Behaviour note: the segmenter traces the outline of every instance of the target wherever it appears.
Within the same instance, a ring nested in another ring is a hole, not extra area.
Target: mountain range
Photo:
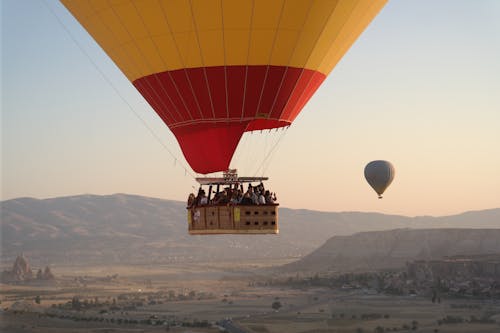
[[[323,212],[301,209],[280,208],[280,235],[244,235],[188,236],[185,203],[181,202],[126,194],[109,195],[80,195],[47,199],[19,198],[1,202],[1,234],[2,262],[12,262],[19,253],[25,253],[35,265],[60,264],[137,264],[185,262],[194,261],[199,262],[231,260],[305,258],[319,247],[340,241],[338,236],[352,235],[361,232],[401,229],[468,228],[500,228],[500,208],[469,212],[453,216],[433,217],[427,216],[413,217],[357,212]],[[355,242],[348,248],[345,240],[343,245],[334,245],[335,249],[342,250],[367,247],[363,242]],[[359,234],[352,237],[369,237]],[[396,234],[404,231],[391,231]]]

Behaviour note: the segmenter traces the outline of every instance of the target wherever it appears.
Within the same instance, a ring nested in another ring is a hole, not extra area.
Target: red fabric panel
[[[151,90],[148,86],[148,82],[144,81],[137,81],[133,83],[138,91],[139,90],[144,98],[147,100],[150,105],[157,113],[160,118],[167,124],[176,121],[170,114],[168,108],[163,108],[163,106],[158,103],[158,99],[154,98],[154,95]]]
[[[204,174],[227,170],[235,150],[242,135],[248,123],[244,122],[242,123],[201,124],[196,124],[179,127],[172,129],[172,130],[178,141],[185,157],[193,170],[198,173]]]
[[[185,106],[186,113],[186,119],[197,119],[202,118],[201,111],[198,105],[197,99],[188,76],[188,70],[181,70],[172,72],[172,78],[181,97]]]
[[[170,71],[147,76],[134,81],[135,86],[176,136],[188,162],[197,173],[207,173],[226,170],[229,164],[242,133],[246,131],[277,128],[289,125],[295,118],[325,78],[324,74],[310,70],[297,68],[263,65],[265,66],[240,66],[193,68]]]
[[[270,114],[277,94],[280,90],[286,71],[286,67],[278,66],[269,66],[267,73],[266,80],[264,85],[264,89],[262,92],[259,109],[256,111],[261,114]]]
[[[280,118],[288,119],[299,100],[301,96],[305,91],[309,82],[313,72],[309,71],[303,70],[298,80],[297,81],[292,93],[287,103],[282,111]]]
[[[249,123],[245,131],[246,132],[254,131],[256,130],[273,129],[288,126],[292,123],[288,121],[281,121],[270,119],[256,119]]]
[[[305,105],[314,94],[326,77],[322,74],[318,72],[312,72],[310,79],[295,105],[291,110],[290,114],[283,115],[292,122],[298,115]]]
[[[150,75],[134,81],[136,87],[155,110],[169,126],[178,126],[187,121],[200,121],[212,119],[232,119],[239,122],[242,117],[242,108],[244,121],[255,118],[256,114],[267,114],[270,126],[280,125],[280,121],[290,122],[298,113],[326,77],[322,74],[311,70],[297,68],[274,66],[229,66],[227,67],[193,68],[177,70]],[[228,92],[226,101],[226,88]]]
[[[214,108],[215,118],[227,118],[226,97],[226,91],[225,72],[224,67],[206,67],[206,71],[208,79],[211,98],[212,103]]]
[[[246,66],[226,66],[228,95],[229,113],[231,118],[241,118],[243,110],[243,102],[245,86],[245,76]]]
[[[197,99],[197,101],[200,107],[202,115],[201,119],[209,119],[214,118],[214,113],[211,101],[210,96],[208,81],[205,74],[205,68],[194,68],[192,69],[186,70],[187,75],[188,75]]]
[[[243,92],[245,96],[244,117],[249,117],[253,118],[256,114],[260,96],[264,83],[265,77],[265,73],[267,66],[248,66],[247,75],[246,87]]]
[[[160,106],[159,99],[170,101],[171,109],[168,109],[169,113],[175,116],[176,122],[166,123],[168,125],[189,120],[190,118],[185,106],[183,99],[180,95],[177,86],[173,77],[175,71],[171,72],[165,72],[156,74],[157,78],[156,80],[153,75],[146,76],[133,82],[135,86],[157,113],[160,114],[163,110],[155,108],[154,105]],[[143,91],[144,87],[151,87],[151,89],[161,93],[158,98],[150,93],[146,95]]]
[[[303,70],[299,68],[290,68],[289,66],[284,74],[283,80],[280,84],[280,88],[275,97],[275,99],[271,112],[271,118],[279,118],[283,110],[291,96]]]

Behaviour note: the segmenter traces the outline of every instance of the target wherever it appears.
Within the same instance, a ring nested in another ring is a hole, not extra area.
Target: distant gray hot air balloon
[[[368,163],[364,170],[364,174],[367,181],[370,185],[376,192],[378,195],[379,199],[381,199],[384,192],[394,179],[395,171],[394,166],[390,162],[383,160],[376,160]]]

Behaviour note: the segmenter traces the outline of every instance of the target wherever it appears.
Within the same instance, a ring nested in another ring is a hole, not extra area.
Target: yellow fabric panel
[[[144,61],[144,58],[140,52],[139,48],[138,48],[136,43],[128,43],[121,46],[120,48],[123,52],[129,59],[132,64],[133,69],[128,69],[126,74],[128,78],[128,72],[134,70],[139,73],[140,73],[140,77],[148,75],[154,73],[148,65],[148,63]]]
[[[190,68],[195,67],[200,67],[204,66],[200,54],[200,47],[195,34],[194,31],[190,31],[186,32],[174,33],[173,36],[179,52],[179,55],[184,67]],[[222,61],[219,57],[219,65],[221,65]]]
[[[327,75],[329,74],[359,36],[383,7],[385,5],[385,1],[376,1],[364,0],[365,6],[363,10],[359,10],[354,13],[346,24],[339,37],[343,42],[341,46],[331,45],[322,62],[317,69]],[[353,30],[359,33],[352,33]]]
[[[222,9],[220,1],[192,0],[192,19],[194,19],[195,24],[197,31],[208,31],[215,30],[222,31]]]
[[[192,17],[191,8],[190,4],[188,0],[169,0],[165,1],[161,1],[161,5],[166,18],[170,26],[171,32],[184,32],[191,31],[194,29],[192,21]]]
[[[250,47],[248,63],[250,65],[264,65],[268,64],[271,56],[277,30],[282,10],[283,10],[283,1],[255,0],[254,4],[254,8],[252,16],[252,24],[250,42]]]
[[[134,2],[130,2],[124,5],[113,7],[116,14],[119,18],[119,20],[122,25],[127,32],[128,35],[135,41],[142,39],[147,38],[149,35],[142,18],[141,17],[136,9],[136,5],[134,5]]]
[[[223,10],[224,46],[226,61],[226,65],[237,65],[246,64],[248,60],[248,56],[251,22],[252,22],[253,4],[253,0],[242,0],[238,1],[230,0],[223,0]]]
[[[291,56],[293,55],[296,48],[298,39],[300,35],[300,32],[291,30],[279,30],[277,33],[276,40],[272,52],[272,56],[269,63],[274,64],[289,65],[291,60]]]
[[[79,20],[90,16],[94,14],[95,12],[92,6],[91,5],[88,1],[68,1],[62,0],[62,2],[67,9]]]
[[[202,66],[211,66],[209,64],[214,64],[216,63],[220,66],[225,64],[224,57],[224,47],[223,38],[222,34],[218,31],[210,30],[212,31],[204,31],[199,33],[199,37],[201,49],[202,59],[203,59]],[[198,67],[196,66],[186,66],[189,67]]]
[[[170,34],[170,29],[168,23],[165,19],[165,15],[160,1],[156,0],[143,0],[140,6],[136,6],[137,10],[139,14],[143,19],[143,23],[148,32],[149,36],[159,36],[167,34]]]
[[[154,40],[163,62],[166,66],[165,70],[173,70],[178,69],[184,67],[172,35],[170,34],[165,34],[160,36],[154,37]]]
[[[338,1],[320,0],[313,2],[313,4],[306,21],[301,30],[301,33],[296,48],[292,57],[290,65],[296,67],[300,68],[304,67],[306,63],[309,59],[318,40],[333,11],[336,7]]]
[[[107,26],[103,24],[102,16],[111,11],[101,11],[99,15],[91,15],[85,18],[80,19],[82,25],[86,26],[89,32],[100,46],[104,49],[108,55],[122,71],[126,75],[129,80],[133,80],[135,78],[143,76],[146,72],[142,72],[137,66],[133,66],[133,64],[130,60],[130,55],[117,46],[119,42],[126,43],[126,39],[122,38],[115,38],[115,35],[110,28],[111,20],[106,21]]]
[[[288,65],[289,64],[297,46],[298,39],[307,19],[308,14],[313,2],[309,1],[285,1],[279,23],[279,28],[277,32],[276,38],[272,52],[271,63],[276,64]]]
[[[283,13],[281,17],[279,26],[281,30],[289,30],[298,31],[302,30],[304,24],[309,14],[309,12],[314,2],[312,1],[285,1],[283,9]]]
[[[333,11],[329,16],[327,23],[325,24],[321,33],[316,40],[316,42],[307,61],[302,67],[317,69],[324,58],[329,49],[332,44],[337,47],[341,47],[343,41],[339,39],[339,35],[344,29],[346,22],[350,18],[359,2],[349,1],[338,1],[338,2]],[[356,32],[350,32],[356,35]]]
[[[122,48],[114,48],[116,49],[111,49],[107,52],[110,58],[113,59],[117,59],[119,60],[115,63],[120,69],[125,68],[129,68],[129,73],[128,71],[127,76],[130,80],[130,77],[140,77],[141,73],[139,72],[137,67],[132,65],[131,61],[130,56],[126,54]]]
[[[251,34],[249,49],[248,61],[248,65],[264,65],[269,64],[270,53],[275,37],[274,35],[277,31],[253,30]]]
[[[110,5],[107,1],[97,0],[88,0],[89,4],[93,9],[96,12],[98,12],[105,9],[109,7]]]
[[[225,49],[226,65],[237,65],[246,64],[248,60],[249,38],[249,30],[230,30],[224,32],[224,41]]]
[[[253,9],[253,0],[240,0],[236,1],[232,0],[223,0],[222,3],[224,26],[225,31],[236,30],[245,30],[248,34],[251,24]]]
[[[158,72],[158,68],[159,69],[165,70],[166,66],[163,60],[158,51],[158,49],[155,44],[151,38],[145,38],[147,39],[138,40],[136,43],[143,57],[145,63],[146,62],[149,69],[154,72]]]
[[[252,23],[252,30],[275,30],[278,26],[280,15],[282,11],[284,4],[283,5],[284,0],[275,0],[271,1],[267,0],[255,0],[254,3]],[[234,14],[238,15],[237,13]]]
[[[120,5],[126,3],[131,0],[108,0],[108,3],[112,6]]]
[[[120,19],[116,14],[116,11],[111,8],[101,11],[97,15],[99,21],[94,24],[97,25],[101,25],[105,28],[98,33],[92,34],[95,39],[102,45],[106,45],[108,47],[116,47],[123,44],[127,43],[131,41],[131,36],[125,28]],[[103,47],[105,50],[107,49]]]
[[[176,48],[183,67],[202,67],[203,65],[202,59],[200,53],[200,47],[193,22],[193,14],[191,8],[190,2],[186,0],[169,0],[161,2],[166,19],[170,28],[170,33],[172,33],[175,45]]]
[[[217,63],[224,66],[225,62],[224,48],[222,18],[222,10],[220,1],[193,0],[192,7],[192,18],[194,22],[192,38],[193,36],[195,44],[198,45],[198,52],[201,57],[202,65],[200,66],[206,66],[209,64]],[[195,66],[191,66],[191,62],[187,62],[187,67],[197,67]]]
[[[101,23],[101,20],[99,16],[91,15],[92,16],[85,17],[80,19],[80,23],[85,26],[88,27],[87,30],[92,36],[99,45],[104,48],[105,45],[108,45],[107,41],[111,39],[106,37],[109,33],[109,29]]]
[[[386,0],[198,0],[61,0],[64,4],[88,31],[131,81],[143,76],[162,71],[207,66],[238,65],[267,65],[288,66],[318,70],[327,75],[386,2]]]

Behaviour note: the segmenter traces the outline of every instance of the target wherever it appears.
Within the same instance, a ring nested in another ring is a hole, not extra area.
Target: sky
[[[412,216],[423,215],[441,216],[476,210],[500,207],[500,0],[391,0],[344,56],[289,129],[263,133],[244,134],[231,165],[243,176],[268,175],[267,187],[276,192],[282,207],[328,211],[365,211]],[[47,198],[70,195],[127,193],[183,201],[198,185],[172,134],[141,96],[101,49],[59,2],[48,0],[2,0],[1,8],[1,200],[23,197]],[[363,171],[367,162],[378,159],[390,160],[396,169],[395,179],[381,201],[365,181]]]

